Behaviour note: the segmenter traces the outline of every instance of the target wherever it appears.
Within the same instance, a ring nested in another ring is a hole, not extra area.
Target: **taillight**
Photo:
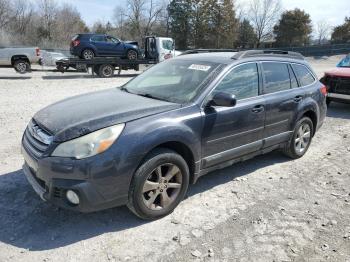
[[[38,48],[36,48],[36,56],[40,56],[40,49]]]
[[[73,46],[75,47],[79,45],[80,43],[80,41],[79,40],[76,40],[72,41]]]
[[[326,86],[322,86],[320,89],[321,93],[325,96],[327,95],[327,87]]]

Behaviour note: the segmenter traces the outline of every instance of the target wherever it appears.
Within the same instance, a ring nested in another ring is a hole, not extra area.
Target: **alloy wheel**
[[[137,53],[135,51],[131,50],[132,51],[129,51],[127,55],[129,60],[136,60],[137,58]]]
[[[299,153],[301,154],[302,153],[306,150],[310,142],[311,138],[311,128],[309,124],[305,123],[304,122],[299,128],[296,136],[294,146],[295,144],[295,150]]]
[[[17,67],[18,72],[21,72],[22,73],[27,71],[27,67],[26,63],[22,62],[21,62],[19,63],[18,63],[16,67]]]
[[[90,60],[94,57],[94,53],[90,50],[85,50],[83,53],[83,55],[84,59],[89,60]]]
[[[176,199],[181,191],[183,176],[180,170],[177,166],[173,164],[168,163],[160,165],[149,174],[143,186],[142,192],[143,196],[143,201],[147,208],[154,210],[160,210],[165,208],[172,204]]]

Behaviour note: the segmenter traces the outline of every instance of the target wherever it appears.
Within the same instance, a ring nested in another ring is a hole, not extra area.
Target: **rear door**
[[[298,107],[305,97],[302,89],[298,88],[298,84],[295,76],[289,63],[270,61],[272,62],[261,62],[260,64],[263,75],[263,92],[266,103],[266,117],[264,135],[265,144],[264,145],[265,148],[271,146],[287,141],[290,137],[294,128],[295,119],[298,113]]]
[[[105,35],[95,35],[90,38],[90,43],[94,46],[97,51],[97,54],[100,55],[104,55],[104,56],[108,54],[107,44]]]
[[[265,102],[263,97],[259,96],[259,77],[258,68],[256,63],[246,63],[233,68],[221,81],[211,94],[211,98],[216,92],[224,92],[236,95],[237,103],[235,107],[220,107],[218,106],[205,108],[203,113],[204,117],[204,123],[202,141],[202,156],[203,160],[202,167],[206,168],[237,157],[259,150],[262,146],[262,142],[265,117]]]

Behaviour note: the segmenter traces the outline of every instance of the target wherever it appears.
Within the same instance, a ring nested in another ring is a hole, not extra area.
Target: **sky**
[[[312,23],[316,23],[321,20],[326,20],[330,25],[335,26],[343,23],[345,16],[350,17],[350,0],[332,0],[334,1],[326,0],[281,0],[284,10],[293,9],[297,7],[304,10],[311,15]],[[55,0],[58,2],[66,2],[76,7],[80,12],[84,20],[90,25],[99,20],[103,22],[111,21],[113,16],[113,10],[116,5],[125,6],[125,0]],[[249,4],[249,0],[235,0],[243,6]]]

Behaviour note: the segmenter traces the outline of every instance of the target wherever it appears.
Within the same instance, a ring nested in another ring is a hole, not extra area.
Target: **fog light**
[[[69,189],[66,193],[66,197],[68,201],[75,205],[78,205],[80,201],[79,198],[79,196],[74,191],[70,190]]]

